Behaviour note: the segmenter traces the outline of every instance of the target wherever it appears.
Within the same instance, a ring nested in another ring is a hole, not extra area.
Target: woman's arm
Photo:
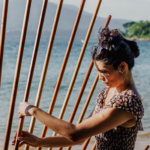
[[[80,145],[84,143],[86,139],[85,140],[81,140],[76,142],[73,142],[64,137],[60,136],[55,136],[57,137],[50,137],[42,138],[39,140],[39,144],[40,146],[38,147],[65,147],[77,145]]]
[[[60,134],[61,135],[74,142],[77,142],[92,136],[109,130],[126,122],[134,118],[133,114],[129,112],[127,112],[121,109],[113,108],[109,108],[105,109],[98,114],[96,114],[82,122],[82,123],[75,125],[70,123],[56,118],[37,108],[33,107],[34,108],[29,109],[29,113],[55,132]]]
[[[93,113],[94,113],[95,107],[94,108],[90,114],[87,118],[87,119],[91,117],[92,117]]]
[[[25,144],[30,145],[28,146],[39,147],[66,147],[75,145],[79,145],[83,144],[83,142],[87,139],[76,142],[73,142],[64,137],[60,136],[52,137],[39,138],[26,131],[22,131],[21,134],[22,135],[18,137],[19,142],[20,140],[19,147],[20,147]],[[12,140],[12,145],[16,145],[15,144],[17,133],[16,133],[13,142]]]

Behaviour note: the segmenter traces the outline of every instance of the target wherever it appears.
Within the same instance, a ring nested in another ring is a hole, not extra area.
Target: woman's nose
[[[99,73],[99,80],[104,80],[104,77],[102,73]]]

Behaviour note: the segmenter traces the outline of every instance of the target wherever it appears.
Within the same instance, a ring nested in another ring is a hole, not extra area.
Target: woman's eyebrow
[[[96,63],[94,63],[95,65],[95,70],[100,71],[105,71],[107,70],[99,69]]]
[[[104,69],[99,69],[95,68],[96,71],[107,71]]]

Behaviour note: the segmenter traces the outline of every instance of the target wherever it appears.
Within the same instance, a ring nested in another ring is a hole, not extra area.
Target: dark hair
[[[117,29],[113,30],[109,30],[109,28],[108,27],[104,28],[99,32],[99,36],[98,45],[93,47],[91,52],[92,54],[92,59],[97,61],[99,60],[103,61],[106,65],[113,65],[116,70],[122,61],[125,61],[128,65],[129,70],[131,70],[133,68],[134,64],[134,58],[138,57],[139,55],[139,49],[136,42],[135,41],[131,41],[124,38],[122,36],[118,31]],[[100,52],[99,50],[100,48]]]

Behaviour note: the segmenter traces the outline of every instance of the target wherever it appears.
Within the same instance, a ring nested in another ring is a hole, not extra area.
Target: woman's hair
[[[113,65],[116,70],[122,61],[127,62],[129,70],[130,70],[133,68],[134,64],[134,58],[138,57],[139,55],[139,49],[136,42],[134,41],[130,41],[122,37],[122,36],[118,31],[117,29],[113,30],[109,30],[108,26],[107,28],[103,28],[99,33],[99,37],[98,44],[97,46],[93,46],[91,53],[92,53],[92,59],[98,61],[102,61],[107,65]]]

